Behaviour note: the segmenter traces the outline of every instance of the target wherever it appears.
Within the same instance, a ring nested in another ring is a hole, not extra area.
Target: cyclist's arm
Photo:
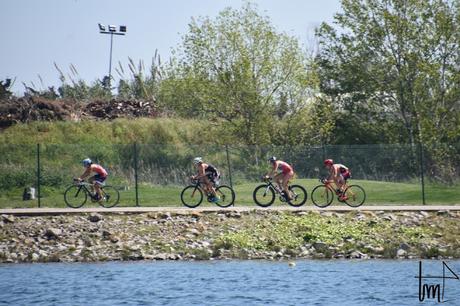
[[[270,177],[271,178],[275,175],[278,168],[278,163],[274,163],[276,164],[274,165],[272,170],[269,172],[268,172],[266,176]]]
[[[332,182],[334,177],[335,177],[335,168],[333,167],[329,170],[329,174],[327,178],[325,179],[328,181]]]
[[[203,177],[206,176],[205,170],[205,166],[203,165],[201,165],[198,170],[198,174],[195,177],[195,179],[198,179]]]
[[[91,168],[87,168],[83,174],[78,178],[81,180],[83,180],[90,175],[91,171]]]

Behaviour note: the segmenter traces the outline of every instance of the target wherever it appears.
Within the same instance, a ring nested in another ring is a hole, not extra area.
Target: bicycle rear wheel
[[[265,184],[264,185],[260,185],[256,187],[253,193],[253,198],[256,204],[262,207],[267,207],[273,204],[273,203],[275,199],[275,193],[273,189],[269,185]]]
[[[111,186],[105,186],[101,187],[102,200],[98,202],[100,205],[106,208],[114,207],[114,206],[118,204],[119,200],[120,197],[119,192],[115,187]]]
[[[292,185],[288,187],[291,193],[292,199],[293,200],[288,201],[288,204],[294,207],[298,207],[303,205],[307,200],[307,193],[304,187],[303,187],[299,185]]]
[[[190,185],[186,187],[185,187],[181,193],[181,200],[184,205],[191,208],[198,207],[196,206],[200,205],[203,200],[203,194],[201,190],[195,185]]]
[[[215,204],[221,207],[226,207],[231,206],[234,202],[235,198],[235,194],[232,188],[228,186],[224,185],[217,187],[216,190],[216,194],[220,199]]]
[[[324,185],[317,185],[312,191],[311,195],[311,199],[314,205],[318,207],[323,208],[329,206],[332,202],[334,197],[334,193],[328,188]]]
[[[344,191],[345,197],[344,202],[348,205],[352,207],[357,207],[361,206],[364,202],[366,198],[366,194],[364,190],[361,186],[357,185],[350,185],[350,186],[346,188],[345,193]]]
[[[67,206],[68,206],[72,208],[78,208],[82,206],[86,203],[87,199],[87,193],[83,186],[82,186],[73,185],[68,187],[64,193],[64,200]]]

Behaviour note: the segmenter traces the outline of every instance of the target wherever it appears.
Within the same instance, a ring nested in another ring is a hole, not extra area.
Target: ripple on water
[[[332,305],[336,304],[359,305],[418,304],[418,283],[414,277],[418,272],[418,261],[380,261],[376,260],[356,261],[307,261],[297,261],[294,269],[283,262],[257,261],[172,262],[148,262],[122,263],[118,262],[94,264],[36,264],[0,265],[0,305],[115,305],[298,305]],[[452,297],[460,296],[460,286],[450,286],[447,294]],[[449,264],[455,271],[460,272],[460,261],[453,261]],[[429,267],[437,267],[437,263],[433,262]]]

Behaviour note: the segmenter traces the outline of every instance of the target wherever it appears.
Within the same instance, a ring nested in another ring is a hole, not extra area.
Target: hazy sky
[[[116,0],[0,0],[1,47],[0,52],[0,80],[7,78],[16,78],[14,88],[15,94],[22,94],[24,90],[22,81],[30,85],[32,81],[38,89],[59,85],[59,75],[53,64],[55,62],[66,74],[70,73],[70,63],[75,66],[81,78],[89,83],[108,74],[109,65],[110,35],[99,34],[97,23],[120,25],[127,25],[127,36],[114,36],[113,57],[113,64],[117,66],[119,61],[126,67],[129,56],[136,62],[142,59],[148,67],[156,49],[164,60],[169,58],[171,49],[176,47],[180,43],[182,34],[187,33],[187,26],[192,17],[207,16],[214,17],[226,7],[240,8],[244,3],[240,0]],[[278,30],[297,37],[302,44],[307,45],[313,29],[323,21],[331,22],[334,14],[340,10],[340,0],[254,0],[260,13],[269,17]],[[39,83],[39,74],[43,80],[43,86]],[[112,75],[117,79],[117,75],[112,68]]]

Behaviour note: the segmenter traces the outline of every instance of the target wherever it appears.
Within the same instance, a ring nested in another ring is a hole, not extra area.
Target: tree
[[[226,132],[233,133],[239,137],[242,143],[253,144],[267,143],[271,141],[274,122],[279,119],[293,114],[303,108],[314,87],[313,79],[308,70],[308,62],[296,39],[282,33],[278,33],[268,18],[258,14],[254,5],[247,3],[239,10],[228,8],[219,13],[218,17],[214,19],[207,17],[192,20],[180,46],[176,52],[168,73],[162,84],[161,102],[182,116],[198,117],[217,122],[223,122]]]
[[[335,22],[342,28],[340,32],[327,24],[323,24],[318,31],[321,51],[317,59],[319,67],[321,90],[333,99],[337,109],[342,112],[349,123],[344,122],[346,128],[356,122],[385,127],[375,130],[376,134],[384,135],[384,140],[414,143],[449,142],[459,140],[459,105],[460,33],[459,5],[457,1],[443,0],[342,0],[343,13],[335,15]],[[363,124],[359,124],[351,131],[357,131]]]

